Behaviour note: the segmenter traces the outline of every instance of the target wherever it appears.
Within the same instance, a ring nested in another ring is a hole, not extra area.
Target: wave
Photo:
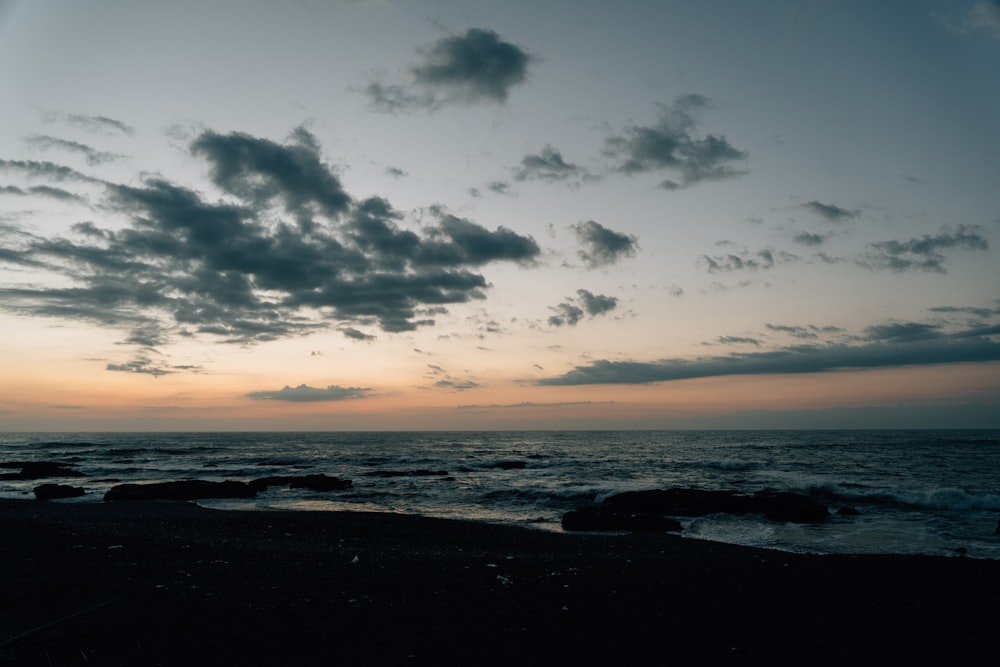
[[[972,493],[960,488],[946,487],[923,490],[874,490],[858,491],[848,490],[844,485],[824,484],[808,488],[808,494],[833,502],[838,502],[894,506],[907,509],[955,510],[962,511],[1000,511],[1000,494],[992,493]]]
[[[738,458],[729,458],[721,460],[710,461],[705,464],[707,467],[729,471],[744,471],[749,470],[755,466],[752,462]]]

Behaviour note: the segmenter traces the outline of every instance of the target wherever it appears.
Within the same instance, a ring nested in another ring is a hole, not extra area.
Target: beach
[[[77,503],[0,500],[0,588],[0,665],[140,665],[519,664],[881,664],[908,661],[994,665],[1000,605],[1000,562],[959,557],[899,556],[813,556],[735,546],[662,534],[572,534],[388,513],[224,511],[171,502]]]

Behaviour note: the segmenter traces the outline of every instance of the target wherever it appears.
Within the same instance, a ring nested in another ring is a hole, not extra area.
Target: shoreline
[[[866,664],[907,659],[992,665],[996,653],[995,630],[1000,620],[1000,562],[928,556],[809,556],[664,535],[606,535],[558,533],[492,524],[383,513],[215,510],[179,502],[69,503],[5,500],[0,501],[0,586],[6,602],[0,607],[0,665],[240,664],[297,665],[368,662],[375,664],[644,663],[671,660],[689,664]]]

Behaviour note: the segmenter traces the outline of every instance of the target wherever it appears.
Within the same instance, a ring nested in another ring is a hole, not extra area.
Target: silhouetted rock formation
[[[824,521],[829,515],[829,511],[810,497],[795,493],[763,491],[750,495],[732,491],[717,491],[693,489],[665,489],[626,492],[610,496],[597,508],[585,508],[563,516],[563,526],[569,530],[601,530],[614,529],[633,530],[627,526],[631,520],[656,525],[654,520],[647,517],[681,516],[695,517],[718,513],[735,514],[762,514],[771,520],[800,523],[816,523]]]
[[[287,485],[291,488],[303,488],[322,492],[346,489],[353,485],[353,480],[342,479],[321,474],[313,474],[297,476],[271,476],[253,480],[247,485],[256,492],[262,491],[272,486],[283,486]]]
[[[54,477],[81,477],[85,476],[82,472],[72,469],[69,464],[54,462],[41,462],[12,461],[0,463],[0,468],[20,468],[20,473],[8,473],[0,475],[0,479],[40,479]]]
[[[114,486],[105,493],[103,501],[167,500],[183,501],[201,499],[240,498],[253,498],[257,492],[248,484],[236,481],[215,482],[202,480],[181,480],[160,483],[142,484],[127,483]]]
[[[85,495],[84,489],[80,487],[51,483],[46,483],[35,487],[33,491],[37,500],[49,500],[76,497]]]

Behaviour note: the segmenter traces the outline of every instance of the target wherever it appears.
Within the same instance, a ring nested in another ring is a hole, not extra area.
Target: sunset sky
[[[994,0],[718,1],[184,0],[0,1],[0,430],[283,430],[617,428],[1000,427],[1000,3]]]

